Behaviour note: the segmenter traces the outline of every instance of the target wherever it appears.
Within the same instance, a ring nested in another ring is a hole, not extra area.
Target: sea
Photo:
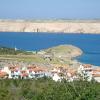
[[[11,48],[15,48],[15,47],[22,50],[33,51],[38,51],[42,49],[45,49],[60,45],[64,45],[64,44],[77,46],[79,48],[83,51],[83,54],[80,56],[76,58],[79,61],[83,63],[90,64],[92,64],[96,66],[100,66],[100,35],[96,34],[79,34],[75,33],[74,35],[74,33],[70,34],[58,33],[32,33],[28,32],[30,33],[24,32],[0,32],[0,46],[11,47]]]

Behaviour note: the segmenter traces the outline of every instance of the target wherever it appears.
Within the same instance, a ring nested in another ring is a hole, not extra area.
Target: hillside
[[[57,32],[70,33],[91,33],[100,34],[100,20],[0,20],[0,32],[49,32],[53,33]]]
[[[53,47],[47,49],[41,50],[35,53],[24,51],[20,50],[16,50],[15,52],[15,49],[9,48],[4,47],[0,48],[0,59],[1,61],[10,60],[11,62],[16,61],[18,61],[20,64],[20,61],[23,61],[27,63],[33,63],[42,65],[41,64],[43,65],[41,66],[51,66],[53,64],[57,64],[61,65],[62,64],[66,64],[70,66],[70,65],[74,64],[74,60],[71,58],[78,56],[80,56],[82,53],[82,51],[78,48],[74,46],[70,45],[61,45]],[[76,65],[75,66],[76,68]]]
[[[0,46],[0,55],[15,55],[22,54],[20,55],[24,54],[28,55],[29,54],[33,54],[31,52],[27,52],[22,50],[17,50],[13,48],[11,48]]]
[[[65,64],[69,65],[69,66],[74,64],[74,62],[73,58],[79,56],[83,53],[82,50],[74,46],[70,45],[60,45],[58,46],[57,46],[50,48],[42,50],[40,50],[37,54],[46,61],[50,64]],[[77,62],[76,63],[77,65]],[[76,68],[76,65],[75,66]]]
[[[78,48],[74,46],[70,45],[58,45],[60,46],[56,46],[45,50],[42,51],[44,51],[46,55],[50,55],[54,57],[61,58],[70,58],[78,56],[82,54],[82,51]]]

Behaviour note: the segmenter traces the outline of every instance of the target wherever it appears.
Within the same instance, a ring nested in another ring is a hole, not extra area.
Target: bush
[[[26,80],[0,80],[0,100],[100,100],[100,83],[93,82],[81,81],[68,82],[64,80],[65,81],[59,82],[54,82],[53,80],[46,78],[40,78],[42,79]]]

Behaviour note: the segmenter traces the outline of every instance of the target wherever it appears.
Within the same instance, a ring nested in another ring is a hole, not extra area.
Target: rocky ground
[[[24,20],[0,20],[0,32],[49,32],[53,33],[57,32],[70,33],[86,33],[91,34],[89,33],[93,34],[92,33],[96,34],[100,34],[100,20],[32,20],[28,21]]]

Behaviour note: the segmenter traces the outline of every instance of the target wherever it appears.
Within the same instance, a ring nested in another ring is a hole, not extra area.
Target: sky
[[[61,19],[59,18],[66,19],[99,19],[100,17],[100,0],[0,0],[0,19]]]

